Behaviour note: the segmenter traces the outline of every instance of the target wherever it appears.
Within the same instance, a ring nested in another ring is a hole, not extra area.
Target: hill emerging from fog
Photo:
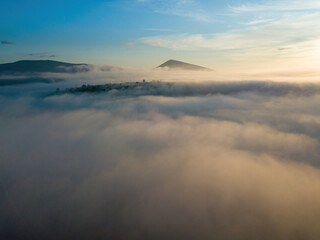
[[[88,64],[75,64],[49,60],[22,60],[16,62],[10,63],[0,64],[0,75],[22,75],[40,73],[68,73],[87,72],[91,70]]]
[[[69,88],[62,90],[57,90],[54,94],[62,95],[67,94],[86,94],[106,94],[106,96],[115,97],[127,97],[150,96],[186,97],[195,96],[228,95],[233,95],[245,93],[253,93],[266,96],[272,96],[277,97],[289,95],[289,94],[297,96],[311,96],[319,93],[320,89],[319,85],[307,85],[301,86],[297,84],[262,82],[251,82],[209,83],[205,84],[201,83],[184,83],[172,82],[150,81],[152,82],[143,81],[141,82],[134,82],[112,83],[97,85],[83,85],[79,87]]]
[[[211,69],[196,65],[183,62],[175,60],[168,60],[168,61],[164,63],[157,67],[158,68],[166,69],[171,70],[180,70],[197,71],[213,71]]]

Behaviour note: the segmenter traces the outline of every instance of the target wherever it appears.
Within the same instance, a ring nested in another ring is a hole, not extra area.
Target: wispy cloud
[[[24,55],[28,57],[41,58],[56,58],[56,55],[54,54],[49,53],[45,52],[41,53],[31,53]]]
[[[7,40],[3,40],[2,39],[1,44],[6,45],[11,45],[15,43],[12,42]]]
[[[267,23],[257,26],[251,26],[244,29],[236,30],[232,30],[227,32],[216,34],[190,34],[170,35],[166,35],[151,37],[146,37],[139,40],[142,42],[154,46],[159,46],[177,50],[186,50],[207,49],[224,50],[241,49],[261,47],[272,46],[278,46],[285,45],[318,39],[320,36],[320,29],[313,23],[319,21],[320,21],[320,14],[311,14],[298,18],[296,22],[292,22],[291,18],[281,20]],[[249,23],[249,25],[254,25],[260,22],[255,22],[253,23]],[[296,35],[297,31],[299,31],[299,35]]]
[[[137,0],[137,2],[147,4],[145,3],[152,4],[152,8],[155,13],[165,14],[170,15],[178,16],[182,17],[186,17],[193,20],[198,21],[208,22],[209,21],[209,17],[207,13],[201,8],[198,3],[193,0],[141,0]]]
[[[175,32],[175,30],[163,28],[146,28],[142,30],[148,31],[155,32]]]
[[[259,19],[254,19],[248,22],[242,23],[245,25],[258,25],[272,22],[274,20],[272,19],[263,19],[257,18]]]
[[[259,58],[267,61],[267,58],[274,59],[288,58],[292,59],[301,58],[306,58],[304,62],[313,61],[318,56],[320,56],[320,46],[319,42],[320,36],[320,29],[315,23],[320,22],[320,13],[293,13],[281,19],[254,20],[247,23],[247,27],[239,29],[235,29],[220,33],[206,34],[180,34],[162,35],[143,38],[139,41],[150,46],[161,47],[176,50],[198,51],[202,50],[219,51],[224,51],[224,56],[230,56],[243,59],[244,57],[248,61]],[[277,49],[286,49],[286,51],[280,51]]]
[[[236,6],[230,6],[231,10],[238,13],[248,12],[267,11],[292,11],[309,10],[313,10],[320,9],[320,2],[317,0],[308,0],[304,1],[298,0],[283,0],[277,1],[271,0],[273,1],[266,1],[265,3],[259,4],[243,4]]]

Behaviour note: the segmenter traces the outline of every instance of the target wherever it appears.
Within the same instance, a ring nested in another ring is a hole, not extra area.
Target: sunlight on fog
[[[2,87],[0,118],[1,135],[0,139],[2,200],[1,206],[2,217],[0,223],[7,228],[2,234],[18,239],[26,234],[34,239],[70,239],[69,236],[84,239],[94,238],[137,239],[147,238],[158,239],[275,239],[318,239],[320,235],[318,225],[320,213],[320,180],[319,161],[320,153],[319,102],[320,84],[309,84],[258,82],[226,82],[170,83],[160,82],[132,83],[138,88],[106,92],[53,93],[58,83],[42,88],[26,87],[29,91],[12,96],[12,90],[20,87]],[[115,73],[113,81],[124,77],[123,72]],[[150,84],[154,90],[143,91],[143,84]],[[183,74],[171,80],[183,79]],[[102,83],[98,76],[93,82]],[[190,80],[196,75],[190,74]]]

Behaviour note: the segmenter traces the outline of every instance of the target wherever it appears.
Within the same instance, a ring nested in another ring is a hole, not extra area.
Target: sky
[[[33,73],[32,69],[2,70],[0,80],[0,239],[21,240],[88,240],[110,239],[125,240],[177,240],[235,240],[320,240],[320,68],[320,0],[234,0],[230,1],[178,0],[63,0],[0,0],[0,63],[11,62],[23,59],[46,59],[69,62],[94,64],[88,66],[58,67],[52,72]],[[206,72],[174,71],[153,68],[170,58],[208,67],[215,70]]]
[[[238,0],[221,1],[217,0],[208,1],[200,0],[84,0],[55,1],[39,0],[1,0],[0,17],[0,63],[10,62],[23,59],[49,59],[80,63],[104,64],[146,68],[152,68],[171,58],[205,66],[220,71],[240,70],[245,71],[259,70],[264,71],[288,71],[313,72],[320,65],[320,27],[320,2],[316,0],[267,0],[263,1],[255,0],[246,1]]]

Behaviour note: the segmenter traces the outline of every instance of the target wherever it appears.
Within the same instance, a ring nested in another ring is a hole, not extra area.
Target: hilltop
[[[75,64],[49,60],[22,60],[16,62],[10,63],[0,64],[0,75],[19,75],[39,73],[49,72],[50,73],[67,73],[86,72],[91,70],[88,64]]]
[[[211,69],[196,65],[187,63],[181,61],[173,60],[168,60],[168,61],[164,63],[157,67],[158,68],[160,68],[172,70],[180,70],[197,71],[212,71]]]

